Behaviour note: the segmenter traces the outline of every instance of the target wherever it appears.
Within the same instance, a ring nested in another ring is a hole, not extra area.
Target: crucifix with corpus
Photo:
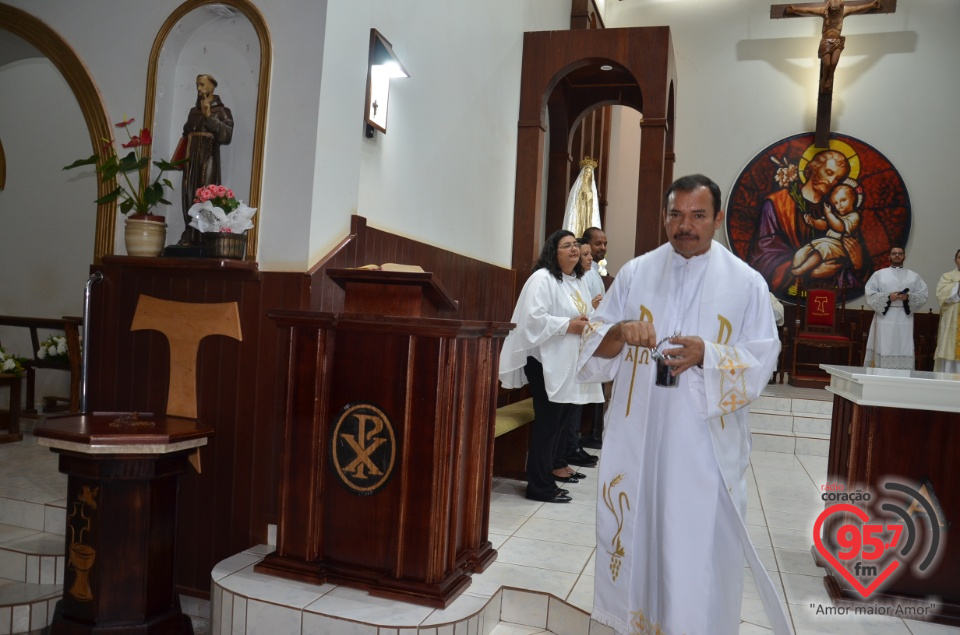
[[[815,146],[824,148],[828,147],[830,129],[830,119],[834,73],[846,40],[841,33],[844,18],[849,15],[864,13],[893,13],[896,9],[896,0],[864,0],[846,3],[842,0],[825,0],[821,3],[809,3],[778,5],[771,5],[771,19],[812,16],[819,17],[823,20],[822,33],[818,53],[821,63],[819,86],[815,142]]]

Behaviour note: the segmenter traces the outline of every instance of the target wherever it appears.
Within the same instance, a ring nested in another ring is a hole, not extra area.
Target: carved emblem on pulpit
[[[332,427],[331,444],[331,467],[341,483],[351,492],[360,496],[376,494],[387,484],[394,470],[397,451],[397,445],[393,427],[388,417],[377,407],[368,403],[356,402],[345,405],[338,414]]]

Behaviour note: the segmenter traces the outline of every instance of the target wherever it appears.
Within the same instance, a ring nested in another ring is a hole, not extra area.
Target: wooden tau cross
[[[166,414],[192,419],[197,419],[196,375],[197,359],[200,341],[209,335],[222,335],[242,341],[237,302],[221,303],[187,303],[164,300],[141,294],[130,330],[155,330],[161,332],[168,340],[170,354],[168,395]]]
[[[772,5],[770,12],[771,19],[813,16],[821,18],[823,22],[821,39],[818,50],[818,56],[821,62],[816,127],[815,146],[819,148],[827,148],[829,144],[831,109],[834,73],[844,46],[845,39],[841,34],[844,16],[865,13],[893,13],[896,9],[896,0],[857,0],[849,2],[842,0],[825,0],[821,3],[805,3]]]

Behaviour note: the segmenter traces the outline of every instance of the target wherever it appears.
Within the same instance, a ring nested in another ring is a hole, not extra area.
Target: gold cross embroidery
[[[721,401],[721,405],[727,407],[729,412],[734,412],[741,405],[745,405],[750,401],[745,398],[741,399],[737,392],[731,392],[725,401]]]

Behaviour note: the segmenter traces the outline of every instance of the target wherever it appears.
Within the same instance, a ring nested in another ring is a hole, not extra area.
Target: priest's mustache
[[[674,239],[689,238],[698,238],[698,236],[692,233],[688,232],[679,232],[674,235]]]

